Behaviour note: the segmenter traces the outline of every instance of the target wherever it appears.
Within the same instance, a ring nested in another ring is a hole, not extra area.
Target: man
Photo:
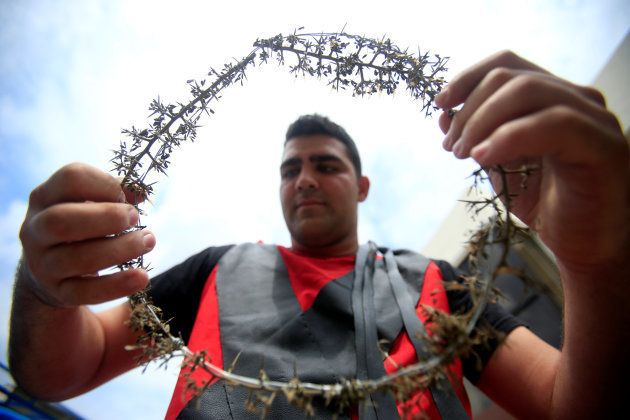
[[[505,51],[487,59],[456,76],[435,101],[444,110],[465,104],[452,120],[446,112],[439,119],[445,134],[444,147],[460,158],[472,157],[486,168],[500,163],[509,167],[526,161],[541,167],[513,202],[514,213],[535,230],[555,255],[564,285],[564,341],[561,353],[550,347],[521,326],[512,330],[486,363],[477,385],[517,417],[593,418],[621,412],[629,369],[624,350],[630,338],[630,313],[623,308],[630,296],[628,281],[630,239],[628,232],[630,190],[629,147],[614,116],[607,110],[599,92],[563,81],[511,53]],[[110,236],[136,223],[137,217],[115,178],[83,165],[66,166],[33,191],[21,235],[25,254],[16,283],[11,329],[10,362],[17,381],[30,393],[46,399],[61,399],[80,394],[133,367],[132,355],[123,348],[135,338],[123,324],[130,311],[126,304],[96,315],[83,306],[127,295],[148,285],[148,276],[141,270],[130,270],[106,276],[93,275],[96,271],[151,251],[156,240],[148,230],[115,237]],[[370,184],[354,167],[343,144],[333,138],[308,139],[298,137],[286,142],[283,158],[281,196],[294,254],[317,258],[353,256],[359,249],[356,236],[356,204],[366,198]],[[518,188],[521,180],[509,179],[511,192]],[[364,322],[366,335],[372,326]],[[355,321],[355,336],[361,335]],[[357,345],[357,359],[363,350]]]

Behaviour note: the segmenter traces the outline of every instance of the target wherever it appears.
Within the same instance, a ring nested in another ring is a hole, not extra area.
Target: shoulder
[[[191,280],[200,277],[206,277],[226,252],[228,252],[235,245],[216,246],[209,247],[191,256],[185,260],[160,274],[151,279],[151,288],[152,292],[156,288],[162,287],[166,284],[175,282],[179,283],[182,280]]]
[[[164,319],[172,319],[171,327],[175,334],[181,334],[183,338],[187,340],[195,318],[203,288],[211,272],[221,258],[235,245],[225,245],[227,246],[209,247],[191,256],[182,262],[151,279],[148,294],[155,305],[163,310]]]

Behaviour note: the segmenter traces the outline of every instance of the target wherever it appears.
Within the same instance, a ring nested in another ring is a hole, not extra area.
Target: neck
[[[305,244],[299,242],[294,238],[292,238],[292,245],[291,250],[296,253],[308,256],[322,258],[338,257],[342,256],[355,255],[358,248],[358,240],[355,236],[336,243],[323,245]]]

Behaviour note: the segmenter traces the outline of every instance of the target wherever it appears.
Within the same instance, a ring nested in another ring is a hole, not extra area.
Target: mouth
[[[296,206],[296,209],[303,208],[319,206],[324,206],[325,204],[322,200],[314,199],[305,199],[299,201]]]

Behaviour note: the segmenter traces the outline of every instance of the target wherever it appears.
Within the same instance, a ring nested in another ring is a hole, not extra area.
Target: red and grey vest
[[[302,382],[335,383],[347,379],[377,379],[399,368],[429,358],[419,337],[425,333],[426,316],[425,305],[448,313],[449,307],[438,266],[415,252],[379,249],[371,243],[360,247],[352,270],[321,284],[316,294],[300,293],[294,266],[295,259],[305,258],[273,245],[245,244],[233,247],[219,261],[212,271],[205,285],[188,346],[193,352],[205,351],[211,362],[219,367],[228,366],[236,359],[233,373],[258,378],[262,368],[270,379],[288,382],[297,376]],[[456,359],[449,368],[450,374],[437,386],[417,393],[405,402],[396,403],[389,393],[374,393],[351,413],[338,414],[335,407],[327,407],[323,401],[314,400],[315,418],[391,419],[416,416],[421,413],[429,418],[457,419],[470,417],[471,409],[463,386],[461,362]],[[249,391],[215,380],[197,397],[187,389],[185,376],[181,373],[165,418],[256,419],[260,416],[248,410],[246,402],[251,399]],[[306,414],[277,395],[268,411],[267,419],[306,419]],[[187,375],[199,384],[210,377],[205,371],[198,369]],[[383,358],[383,342],[387,343],[387,359]],[[426,333],[431,334],[431,325],[427,324]]]

